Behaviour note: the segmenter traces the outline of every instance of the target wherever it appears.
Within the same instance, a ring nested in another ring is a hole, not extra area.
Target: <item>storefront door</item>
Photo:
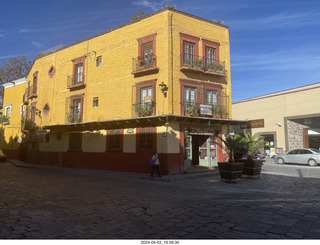
[[[190,135],[185,137],[185,159],[184,163],[186,168],[192,166],[190,165],[211,166],[217,166],[217,147],[215,143],[215,139],[213,136],[195,135],[190,136]]]

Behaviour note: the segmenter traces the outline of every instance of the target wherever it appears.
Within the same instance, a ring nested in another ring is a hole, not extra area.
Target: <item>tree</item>
[[[220,139],[228,150],[229,162],[230,163],[234,163],[234,154],[240,147],[242,140],[242,136],[238,134],[234,135],[225,134],[225,138],[219,137],[221,136],[216,135],[216,137]],[[219,144],[217,141],[217,145],[221,147],[222,148],[224,148],[222,144]]]
[[[248,159],[251,160],[252,160],[252,153],[253,153],[258,150],[264,146],[264,138],[256,134],[252,135],[249,133],[244,133],[244,137],[243,137],[242,141],[246,150],[248,153]]]
[[[131,21],[136,20],[148,14],[141,10],[138,10],[138,14],[133,16],[130,16]]]
[[[5,62],[1,67],[0,65],[0,79],[1,83],[3,83],[10,82],[23,77],[26,77],[30,69],[32,64],[30,60],[29,62],[25,56],[17,56],[19,57],[15,57],[11,58]]]

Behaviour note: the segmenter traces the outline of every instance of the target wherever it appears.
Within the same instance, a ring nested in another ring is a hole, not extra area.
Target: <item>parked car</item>
[[[263,159],[267,156],[266,155],[265,153],[255,152],[251,154],[253,160],[254,159]],[[242,158],[247,159],[248,155],[248,153],[244,153],[246,154],[243,154]]]
[[[283,164],[284,163],[294,163],[307,164],[311,166],[316,166],[319,162],[320,164],[320,151],[316,149],[310,148],[302,148],[300,149],[296,149],[292,150],[285,154],[279,154],[275,155],[274,159],[275,163]]]
[[[1,149],[0,150],[0,162],[3,162],[1,161],[5,162],[7,158],[7,156],[3,153]]]

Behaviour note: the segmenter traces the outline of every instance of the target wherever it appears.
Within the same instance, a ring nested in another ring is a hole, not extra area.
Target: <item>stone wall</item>
[[[288,147],[289,147],[288,151],[294,149],[298,148],[302,148],[304,147],[303,142],[303,128],[306,128],[306,126],[289,120],[287,120],[287,127],[288,143]]]

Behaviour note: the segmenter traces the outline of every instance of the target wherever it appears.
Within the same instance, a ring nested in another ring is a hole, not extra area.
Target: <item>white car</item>
[[[294,163],[307,164],[311,166],[317,166],[318,163],[320,163],[320,151],[316,149],[310,148],[302,148],[300,149],[296,149],[292,150],[285,154],[279,154],[275,155],[274,159],[275,163],[283,164],[284,163]]]

